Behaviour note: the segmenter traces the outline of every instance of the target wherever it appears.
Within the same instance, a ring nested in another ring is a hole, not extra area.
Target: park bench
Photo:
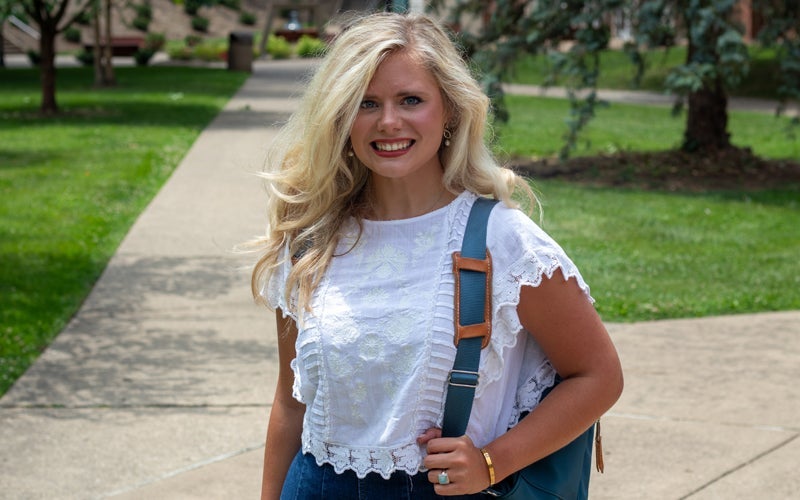
[[[319,38],[319,31],[315,28],[306,28],[302,29],[298,29],[294,30],[286,29],[280,29],[275,31],[275,35],[281,37],[285,38],[288,42],[293,43],[297,42],[301,36],[309,36],[315,38]]]
[[[112,57],[131,57],[144,46],[144,38],[137,36],[125,36],[123,37],[112,37],[111,39]],[[83,44],[84,49],[89,52],[94,51],[94,43],[89,42]]]

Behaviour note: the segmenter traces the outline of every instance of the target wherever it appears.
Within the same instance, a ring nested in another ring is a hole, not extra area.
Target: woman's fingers
[[[449,495],[473,493],[480,491],[488,485],[488,472],[481,453],[474,445],[469,437],[463,436],[459,438],[434,438],[429,440],[427,444],[428,454],[424,461],[424,465],[428,470],[427,478],[435,487],[436,492],[441,495]]]
[[[441,437],[441,429],[437,428],[430,428],[417,438],[418,444],[422,445],[426,445],[429,441],[433,439],[437,439]]]
[[[439,484],[438,475],[441,471],[450,469],[463,470],[468,467],[469,459],[469,453],[474,447],[468,437],[464,436],[459,438],[439,438],[431,439],[427,444],[427,455],[422,463],[430,472],[435,474],[429,476],[433,483]]]

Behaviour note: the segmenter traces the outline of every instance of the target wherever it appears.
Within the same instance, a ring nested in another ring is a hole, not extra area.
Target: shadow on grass
[[[73,105],[65,98],[61,106],[61,112],[57,117],[45,118],[40,115],[37,109],[26,107],[0,109],[0,131],[18,129],[22,127],[33,129],[57,126],[118,126],[141,127],[188,127],[203,130],[220,112],[219,107],[183,103],[136,101],[130,101],[122,103],[105,103],[81,105]],[[263,112],[244,108],[237,110],[225,110],[225,114],[230,116],[220,120],[216,125],[221,128],[238,129],[250,129],[254,127],[277,127],[288,119],[290,113]]]
[[[131,91],[148,93],[153,92],[183,92],[214,97],[227,93],[231,87],[238,88],[247,77],[247,73],[230,72],[219,69],[197,67],[160,66],[136,68],[130,67],[115,68],[116,86],[105,88],[94,87],[93,69],[86,67],[71,67],[57,68],[56,75],[57,92],[81,92],[104,93],[127,92]],[[0,91],[7,92],[11,91],[16,92],[24,91],[33,92],[38,95],[40,91],[40,71],[35,68],[22,68],[3,71],[0,81]]]
[[[46,162],[52,161],[57,159],[53,151],[41,152],[43,151],[31,151],[27,150],[23,151],[0,148],[0,171],[7,170],[24,169],[32,165],[40,165]],[[58,154],[59,157],[68,158],[67,154]],[[2,130],[2,126],[0,126],[0,131]]]
[[[116,68],[118,85],[108,88],[94,88],[91,68],[60,68],[57,73],[57,88],[56,97],[61,113],[52,117],[42,117],[39,112],[40,94],[39,72],[33,69],[21,69],[4,72],[0,85],[0,131],[6,128],[64,125],[101,125],[106,124],[135,126],[139,125],[178,126],[203,127],[215,117],[226,100],[240,87],[249,75],[207,68],[171,67],[148,67],[144,68]],[[252,123],[270,124],[284,119],[284,115],[274,116],[252,112],[254,116],[246,121],[249,127]],[[275,91],[275,97],[286,97],[286,90]]]

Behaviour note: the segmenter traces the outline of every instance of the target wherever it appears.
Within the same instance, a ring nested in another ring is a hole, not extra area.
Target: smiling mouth
[[[413,140],[406,140],[408,141],[395,142],[391,143],[383,142],[372,142],[371,145],[375,150],[383,152],[394,152],[406,150],[412,146],[414,142]]]

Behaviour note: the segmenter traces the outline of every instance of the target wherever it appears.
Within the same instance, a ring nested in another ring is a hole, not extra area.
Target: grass
[[[76,311],[133,221],[167,178],[203,127],[211,120],[247,75],[199,68],[117,68],[119,88],[101,91],[91,90],[91,68],[60,69],[58,98],[65,114],[57,119],[38,118],[38,75],[32,70],[3,71],[0,80],[0,355],[0,394],[4,393]],[[628,321],[791,309],[800,309],[800,276],[796,257],[800,252],[800,195],[797,191],[727,192],[688,195],[627,189],[593,188],[556,181],[535,182],[544,205],[543,225],[571,255],[592,287],[599,311],[607,321]],[[671,117],[668,109],[614,104],[600,111],[588,129],[588,142],[579,154],[668,149],[678,144],[684,123]],[[516,156],[550,156],[559,150],[568,103],[552,99],[509,96],[512,122],[500,129],[500,149]],[[733,112],[730,119],[735,144],[752,146],[758,154],[776,158],[800,158],[797,140],[784,135],[786,120],[767,115]]]
[[[614,103],[607,107],[597,109],[595,117],[581,134],[582,140],[575,155],[586,155],[602,153],[612,154],[622,151],[657,151],[680,147],[686,117],[672,117],[670,107],[651,107]],[[547,157],[556,155],[563,145],[563,134],[568,130],[565,122],[569,112],[569,103],[562,99],[508,95],[504,98],[511,112],[509,124],[498,128],[501,149],[514,156],[531,157]],[[800,141],[789,135],[790,118],[786,116],[777,117],[772,114],[749,112],[729,111],[729,130],[734,145],[751,147],[756,154],[770,158],[800,158]]]
[[[636,89],[660,92],[664,90],[663,82],[670,69],[684,63],[686,56],[686,47],[677,46],[666,49],[653,50],[645,54],[645,72],[638,86],[634,85],[635,68],[627,54],[620,50],[607,50],[601,53],[598,88],[613,89]],[[752,45],[750,49],[750,71],[741,83],[730,91],[731,95],[775,99],[777,95],[779,69],[775,59],[776,55],[774,50]],[[521,57],[515,69],[514,83],[542,85],[550,71],[547,57],[542,55]]]
[[[592,289],[598,310],[605,321],[632,321],[800,309],[800,266],[796,258],[800,253],[800,191],[772,191],[755,193],[735,192],[695,195],[602,188],[591,188],[555,181],[535,182],[544,207],[543,227],[560,243],[577,264]]]
[[[800,309],[800,193],[796,186],[780,190],[752,192],[737,191],[685,194],[628,189],[594,188],[552,180],[534,181],[544,208],[543,227],[567,250],[591,285],[599,313],[608,321],[630,321]],[[614,103],[600,110],[588,127],[578,156],[627,151],[659,151],[678,146],[684,125],[682,118],[672,118],[667,107],[647,107]],[[556,155],[561,146],[568,103],[562,100],[536,97],[507,96],[511,117],[509,124],[500,128],[498,149],[513,157],[546,157]],[[756,154],[769,158],[800,159],[800,141],[786,134],[789,118],[750,112],[731,112],[729,127],[735,144],[752,147]]]
[[[200,68],[151,67],[115,69],[119,84],[115,89],[92,90],[92,68],[59,68],[57,98],[64,114],[56,118],[42,118],[38,116],[39,92],[38,73],[34,70],[4,70],[0,77],[0,305],[0,394],[4,393],[56,335],[77,310],[136,217],[164,183],[198,135],[244,81],[247,74]]]

